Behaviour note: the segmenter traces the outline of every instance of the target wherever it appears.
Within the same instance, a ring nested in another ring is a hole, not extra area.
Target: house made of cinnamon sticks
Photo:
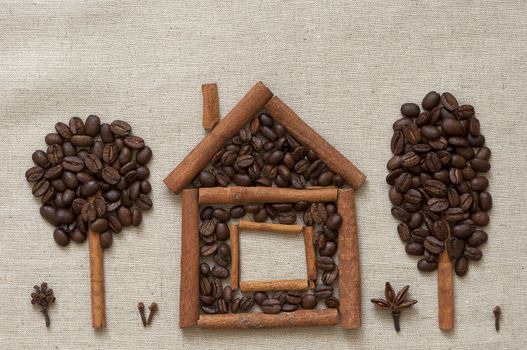
[[[260,328],[271,327],[339,325],[346,329],[360,328],[361,322],[359,252],[355,211],[354,192],[365,180],[364,174],[349,160],[325,140],[262,83],[258,82],[220,122],[206,122],[212,129],[207,135],[164,180],[166,186],[176,194],[182,194],[181,262],[179,326],[183,328],[196,326],[200,328]],[[245,229],[280,233],[303,234],[304,238],[307,271],[305,279],[257,281],[239,281],[239,236]],[[205,112],[218,107],[217,97],[204,96]],[[202,89],[215,93],[218,89]]]

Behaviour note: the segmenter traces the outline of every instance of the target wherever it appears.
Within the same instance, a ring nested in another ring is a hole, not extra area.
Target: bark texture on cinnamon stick
[[[100,242],[100,233],[93,231],[90,224],[88,232],[90,271],[91,299],[92,323],[93,328],[97,329],[106,327],[105,297],[104,280],[104,260],[103,249]],[[90,198],[90,201],[93,202],[94,198]]]
[[[240,257],[239,238],[239,234],[238,225],[234,224],[230,225],[231,260],[230,283],[231,289],[237,289],[239,284],[239,271]]]
[[[267,280],[245,281],[240,282],[240,291],[245,293],[246,292],[269,291],[282,291],[286,290],[303,291],[308,289],[308,283],[307,279],[294,279],[292,280]]]
[[[214,187],[206,188],[204,187],[199,189],[199,204],[243,204],[266,203],[282,203],[302,201],[315,202],[332,202],[337,200],[337,188],[331,187],[325,188],[303,189],[302,190],[289,188],[267,187],[253,187],[231,186],[229,187]]]
[[[182,161],[164,180],[167,187],[175,193],[181,192],[207,164],[222,146],[240,130],[272,97],[272,92],[261,82],[257,82],[249,91],[225,117]]]
[[[349,160],[323,138],[313,129],[308,125],[289,107],[280,99],[274,95],[265,105],[265,109],[277,120],[301,143],[306,147],[310,148],[334,171],[342,176],[350,186],[356,189],[360,187],[367,177]]]
[[[453,270],[452,263],[446,250],[440,253],[438,261],[438,306],[439,328],[443,330],[452,330],[454,327],[454,307],[453,284]]]
[[[320,310],[300,310],[288,313],[284,312],[277,314],[251,313],[235,314],[209,315],[201,315],[198,322],[198,328],[217,329],[256,329],[265,328],[288,327],[328,326],[336,325],[338,320],[338,314],[336,309],[324,309]]]
[[[216,83],[212,83],[208,84],[202,84],[203,106],[203,116],[202,121],[204,129],[208,131],[212,130],[220,121],[219,104],[218,88]]]
[[[290,234],[300,234],[302,231],[302,226],[297,224],[278,224],[262,222],[257,222],[244,220],[240,220],[238,224],[239,230],[253,230],[257,231],[270,232]]]
[[[180,299],[179,322],[179,328],[185,328],[197,325],[199,314],[199,220],[198,189],[185,189],[182,194],[182,226],[180,267],[181,271],[180,280]]]
[[[343,221],[339,231],[338,243],[339,279],[340,313],[340,323],[342,328],[347,329],[355,329],[361,327],[361,285],[360,266],[358,236],[354,195],[354,189],[339,189],[337,204],[339,214],[343,217]]]
[[[306,261],[307,275],[310,282],[316,281],[317,277],[316,261],[314,241],[314,232],[312,226],[308,226],[303,229],[304,242],[306,255]],[[310,285],[311,288],[311,282]]]

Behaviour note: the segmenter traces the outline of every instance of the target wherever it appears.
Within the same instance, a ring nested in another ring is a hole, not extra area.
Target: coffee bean
[[[332,296],[331,296],[325,299],[325,305],[329,308],[337,308],[340,306],[340,302],[339,301],[336,297]]]
[[[100,240],[100,244],[103,249],[107,249],[110,248],[113,242],[113,237],[111,232],[110,231],[106,231],[106,232],[101,233],[99,238]]]
[[[228,271],[225,267],[216,265],[212,269],[212,275],[217,278],[223,279],[228,277],[229,275],[229,269]]]
[[[447,199],[445,198],[435,198],[435,197],[430,199],[427,203],[429,209],[433,212],[441,212],[449,208],[449,203]]]
[[[488,236],[486,232],[482,230],[476,230],[476,231],[472,233],[472,234],[467,241],[468,244],[473,247],[477,247],[483,244],[488,240]]]
[[[437,92],[433,91],[431,91],[423,98],[422,103],[423,108],[427,110],[431,110],[438,105],[440,100],[440,96]]]
[[[451,237],[447,242],[447,250],[449,255],[451,259],[456,259],[463,255],[465,247],[465,242],[461,239],[455,237]]]
[[[410,217],[409,213],[406,210],[399,206],[395,206],[394,208],[393,206],[391,212],[394,217],[404,222],[408,221]]]
[[[322,275],[322,279],[323,284],[327,285],[331,285],[337,280],[338,276],[338,267],[337,265],[333,271],[324,271]]]
[[[455,271],[458,276],[462,276],[466,275],[467,271],[468,271],[469,263],[467,259],[464,256],[458,257],[455,262]]]
[[[329,297],[333,294],[333,286],[317,285],[314,292],[316,297],[320,299],[325,299]]]
[[[53,233],[53,237],[56,243],[60,246],[66,246],[69,244],[70,240],[70,238],[68,234],[63,230],[59,228],[56,228]]]
[[[481,211],[477,211],[473,213],[470,218],[474,221],[475,224],[479,226],[486,226],[489,222],[490,221],[488,213]]]
[[[452,112],[457,110],[459,106],[457,101],[455,97],[451,94],[447,92],[446,92],[441,95],[440,101],[447,110]]]
[[[228,225],[222,222],[218,222],[216,225],[215,231],[217,239],[221,241],[225,241],[225,240],[229,239],[230,235],[230,231]]]
[[[443,242],[437,239],[436,237],[432,236],[428,236],[425,240],[423,244],[424,248],[428,251],[433,254],[438,254],[442,252],[444,247],[444,246]]]
[[[407,117],[414,118],[418,116],[420,112],[419,106],[417,104],[413,103],[406,103],[401,106],[401,114]]]
[[[434,261],[430,261],[424,258],[418,261],[417,266],[418,270],[425,272],[430,272],[436,270],[438,266],[438,263]]]
[[[322,270],[325,271],[332,271],[334,270],[336,266],[334,260],[330,257],[325,256],[321,256],[316,259],[316,264],[317,268]]]
[[[101,174],[103,179],[108,183],[114,185],[118,183],[120,181],[121,177],[118,171],[111,167],[106,167],[102,168]]]
[[[279,300],[271,298],[268,298],[262,302],[261,307],[262,311],[267,314],[275,314],[280,312],[281,310],[281,305]]]
[[[303,308],[306,309],[314,309],[317,304],[317,299],[315,295],[311,293],[307,293],[302,296],[302,298],[301,303]]]
[[[71,142],[74,146],[81,147],[88,147],[92,145],[93,143],[93,137],[86,135],[75,135],[71,137]]]
[[[103,218],[97,218],[96,220],[91,223],[91,227],[95,232],[99,232],[100,233],[104,232],[108,229],[109,225],[108,220]]]
[[[320,256],[332,257],[336,252],[337,250],[337,245],[336,243],[332,241],[328,241],[323,248],[322,247],[319,251]]]
[[[416,242],[410,242],[406,244],[405,249],[406,253],[410,255],[414,255],[418,256],[423,254],[424,252],[424,248],[423,244]]]
[[[222,208],[217,208],[213,210],[213,216],[222,222],[228,222],[230,219],[230,215],[228,211]]]
[[[81,215],[84,222],[91,222],[95,220],[97,216],[97,212],[94,204],[86,202],[85,203],[81,210]]]
[[[142,212],[141,210],[137,208],[133,208],[131,211],[132,215],[132,225],[135,227],[139,226],[142,220]]]
[[[131,127],[128,123],[121,120],[115,120],[110,124],[110,128],[113,133],[118,136],[125,136],[129,135],[131,131]]]

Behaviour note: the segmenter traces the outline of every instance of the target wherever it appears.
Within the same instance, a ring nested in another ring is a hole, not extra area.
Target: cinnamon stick
[[[301,190],[288,188],[268,187],[253,187],[231,186],[229,187],[214,187],[206,188],[204,187],[199,189],[199,204],[240,204],[263,203],[278,203],[303,201],[314,202],[332,202],[337,200],[337,188],[331,187],[326,188],[304,189]]]
[[[302,226],[295,224],[290,225],[286,224],[278,224],[262,222],[256,222],[243,220],[239,220],[238,226],[239,230],[252,230],[259,231],[280,233],[291,234],[298,234],[302,232]]]
[[[277,314],[253,313],[228,314],[208,315],[200,315],[197,327],[207,329],[258,329],[265,328],[288,327],[328,326],[336,325],[338,320],[338,314],[336,309],[322,309],[318,310],[299,310],[292,312],[284,312]]]
[[[295,279],[293,280],[267,280],[245,281],[240,282],[240,291],[245,293],[246,292],[269,291],[276,291],[291,290],[300,291],[307,290],[308,286],[308,283],[306,279]]]
[[[448,252],[445,250],[440,253],[438,261],[438,310],[439,328],[443,330],[452,330],[454,327],[454,307],[453,284],[453,269],[452,262],[448,256]],[[448,236],[450,236],[450,225],[448,222],[447,225],[449,232]]]
[[[181,268],[180,281],[180,296],[179,327],[182,328],[191,327],[197,324],[199,316],[199,223],[198,189],[187,189],[182,191],[182,224],[180,270]]]
[[[304,242],[306,255],[306,259],[307,275],[311,286],[317,278],[316,259],[315,255],[314,236],[313,226],[308,226],[303,229]]]
[[[239,238],[239,234],[238,225],[232,223],[230,226],[231,262],[230,281],[230,285],[232,289],[237,289],[239,284],[239,261],[240,257]]]
[[[220,120],[218,91],[216,82],[209,84],[202,84],[203,106],[203,117],[202,119],[203,127],[208,131],[212,130],[219,122]]]
[[[88,232],[89,255],[90,265],[90,275],[91,297],[92,327],[96,329],[105,328],[106,326],[105,300],[104,277],[104,258],[103,249],[100,243],[100,233],[93,231],[90,224]],[[95,197],[92,197],[88,200],[93,203]]]
[[[316,152],[320,159],[324,161],[332,170],[344,177],[347,183],[357,190],[366,179],[364,174],[350,161],[330,144],[308,125],[290,108],[280,99],[274,95],[265,105],[265,109],[271,114],[273,118],[279,121],[300,143]]]
[[[339,229],[338,246],[339,275],[340,317],[340,321],[342,329],[355,329],[361,327],[361,288],[360,265],[358,239],[358,235],[354,197],[354,189],[339,189],[338,200],[337,202],[338,212],[342,217],[343,221]]]
[[[167,187],[174,192],[178,193],[191,182],[228,140],[232,138],[265,104],[272,96],[272,92],[261,82],[257,82],[249,91],[225,117],[183,160],[164,180]]]

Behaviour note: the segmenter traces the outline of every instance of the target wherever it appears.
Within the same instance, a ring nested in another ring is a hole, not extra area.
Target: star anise
[[[408,284],[400,291],[396,295],[394,290],[390,283],[386,281],[385,288],[385,299],[371,299],[371,302],[375,304],[378,308],[383,309],[390,309],[394,322],[395,331],[400,332],[399,320],[400,312],[403,309],[408,308],[417,303],[417,300],[406,300],[409,288]]]
[[[55,301],[55,297],[53,293],[53,289],[49,288],[46,282],[42,282],[41,286],[36,285],[34,286],[35,292],[31,293],[32,298],[31,303],[34,305],[40,305],[40,311],[44,314],[46,323],[46,327],[49,327],[50,323],[50,319],[48,313],[48,307]]]

